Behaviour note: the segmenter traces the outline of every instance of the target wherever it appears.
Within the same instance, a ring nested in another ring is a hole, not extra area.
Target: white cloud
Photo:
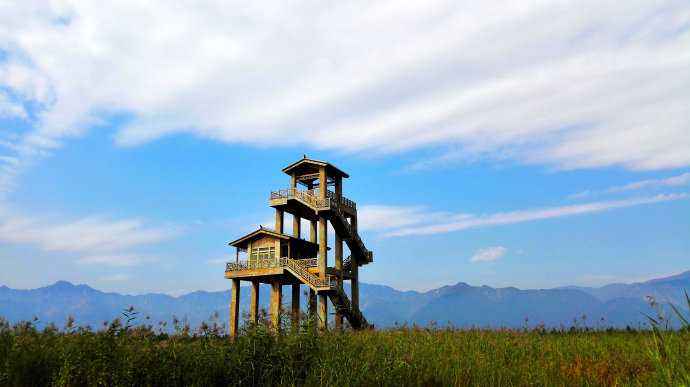
[[[0,93],[0,117],[10,117],[27,118],[27,114],[25,110],[22,105],[11,101],[6,95]]]
[[[507,252],[507,248],[500,246],[494,246],[477,250],[474,255],[470,258],[470,262],[476,263],[477,262],[490,262],[495,261],[503,257]]]
[[[100,278],[101,281],[112,282],[119,282],[126,281],[130,279],[130,275],[123,274],[119,273],[121,274],[116,274],[110,275],[103,277]]]
[[[349,2],[295,5],[287,2],[249,3],[141,1],[72,1],[50,2],[25,0],[0,7],[0,48],[8,54],[0,66],[0,86],[41,107],[35,130],[16,143],[23,169],[71,136],[79,135],[114,111],[128,113],[133,120],[116,134],[117,144],[132,146],[174,133],[187,133],[224,142],[255,144],[305,144],[313,147],[354,151],[396,152],[421,147],[450,147],[439,159],[422,161],[421,167],[476,156],[564,168],[619,166],[632,169],[663,169],[690,165],[690,123],[687,118],[690,101],[690,7],[686,1],[604,0],[463,3],[454,1],[381,2]]]
[[[81,259],[81,263],[107,263],[115,265],[131,265],[143,258],[126,253],[133,248],[154,244],[171,238],[179,234],[180,230],[170,227],[159,227],[147,225],[142,219],[123,219],[115,220],[102,217],[90,217],[68,221],[57,221],[49,219],[14,215],[7,210],[0,207],[0,241],[8,243],[33,245],[45,251],[85,253],[90,255]]]
[[[650,197],[645,197],[620,200],[602,201],[563,206],[513,211],[482,215],[466,214],[459,214],[449,215],[445,220],[431,219],[420,217],[415,224],[388,230],[383,230],[385,236],[392,237],[439,234],[477,228],[520,223],[548,219],[595,213],[622,208],[686,199],[689,195],[684,194],[662,194]]]
[[[230,262],[235,258],[232,258],[229,254],[227,257],[223,257],[214,259],[207,260],[207,263],[211,265],[219,265],[224,264],[228,262]]]
[[[682,174],[665,178],[643,180],[620,186],[614,186],[600,191],[594,190],[588,190],[569,196],[572,199],[578,199],[603,194],[611,194],[646,189],[655,189],[679,187],[690,185],[690,171]]]
[[[358,229],[362,231],[374,230],[377,231],[389,230],[432,221],[435,219],[447,219],[450,214],[438,212],[428,211],[426,207],[422,206],[414,206],[410,207],[402,206],[372,205],[363,205],[358,207]]]
[[[119,267],[137,266],[147,262],[155,262],[157,259],[151,257],[134,254],[100,254],[98,255],[92,255],[79,258],[76,262],[80,264],[93,265],[101,265]]]

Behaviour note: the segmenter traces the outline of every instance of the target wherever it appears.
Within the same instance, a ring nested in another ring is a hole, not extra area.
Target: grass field
[[[5,321],[0,322],[0,385],[19,386],[59,385],[63,386],[102,385],[152,386],[215,385],[477,385],[498,386],[547,385],[552,386],[607,385],[688,385],[690,381],[690,332],[686,330],[623,331],[574,329],[560,330],[462,330],[431,328],[400,328],[391,330],[314,334],[309,323],[298,331],[277,335],[270,334],[263,324],[246,329],[234,343],[230,341],[218,325],[205,325],[193,331],[177,322],[174,334],[162,333],[162,329],[149,326],[130,327],[127,313],[123,323],[117,321],[97,331],[75,327],[70,322],[62,330],[51,327],[37,330],[32,322],[11,326]]]

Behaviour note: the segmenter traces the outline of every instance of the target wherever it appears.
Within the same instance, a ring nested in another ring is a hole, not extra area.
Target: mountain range
[[[547,289],[494,288],[487,286],[471,286],[462,282],[424,292],[412,291],[400,291],[387,286],[362,283],[360,287],[361,308],[367,319],[378,327],[388,327],[405,324],[427,325],[432,324],[460,327],[521,327],[542,324],[548,327],[569,327],[574,325],[596,327],[643,327],[647,320],[645,314],[655,315],[657,311],[650,306],[652,297],[662,308],[670,302],[687,310],[684,291],[690,291],[690,270],[677,275],[629,284],[616,283],[600,287],[566,287]],[[0,315],[11,322],[38,319],[39,324],[54,323],[61,327],[71,315],[78,325],[98,328],[105,322],[121,316],[123,310],[132,306],[139,312],[138,321],[156,325],[160,320],[170,322],[174,316],[195,326],[216,316],[219,321],[227,322],[229,291],[208,292],[198,291],[176,297],[164,294],[127,295],[103,292],[84,285],[75,285],[65,281],[59,281],[52,285],[35,289],[14,289],[0,285]],[[240,308],[247,311],[249,302],[249,288],[242,288]],[[260,292],[261,306],[266,307],[269,299],[268,286],[262,286]]]

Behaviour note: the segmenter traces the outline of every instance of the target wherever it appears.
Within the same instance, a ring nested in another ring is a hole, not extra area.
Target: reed
[[[690,329],[670,330],[655,325],[652,330],[572,329],[459,329],[432,327],[402,327],[386,330],[352,331],[315,334],[314,323],[307,320],[295,331],[285,324],[284,334],[274,335],[263,321],[255,325],[246,324],[237,341],[228,340],[223,325],[213,320],[195,329],[175,318],[170,329],[163,323],[156,325],[136,324],[136,313],[129,309],[124,317],[95,330],[76,326],[70,321],[62,328],[51,326],[39,330],[35,321],[11,325],[0,319],[0,385],[15,386],[121,386],[312,385],[340,386],[347,385],[407,385],[510,386],[537,385],[560,386],[610,386],[687,385],[690,366]]]

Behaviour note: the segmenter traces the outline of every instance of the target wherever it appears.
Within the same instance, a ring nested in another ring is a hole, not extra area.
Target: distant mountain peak
[[[653,284],[671,281],[686,280],[690,280],[690,270],[666,277],[659,278],[653,279],[645,282],[643,283],[649,284]]]
[[[46,287],[53,288],[71,288],[75,287],[75,285],[68,281],[63,280],[59,280],[53,284]]]
[[[96,290],[87,285],[83,284],[74,284],[68,281],[63,280],[59,280],[53,284],[45,287],[44,289],[52,290],[53,291],[57,290],[59,291],[81,290],[96,291]]]

